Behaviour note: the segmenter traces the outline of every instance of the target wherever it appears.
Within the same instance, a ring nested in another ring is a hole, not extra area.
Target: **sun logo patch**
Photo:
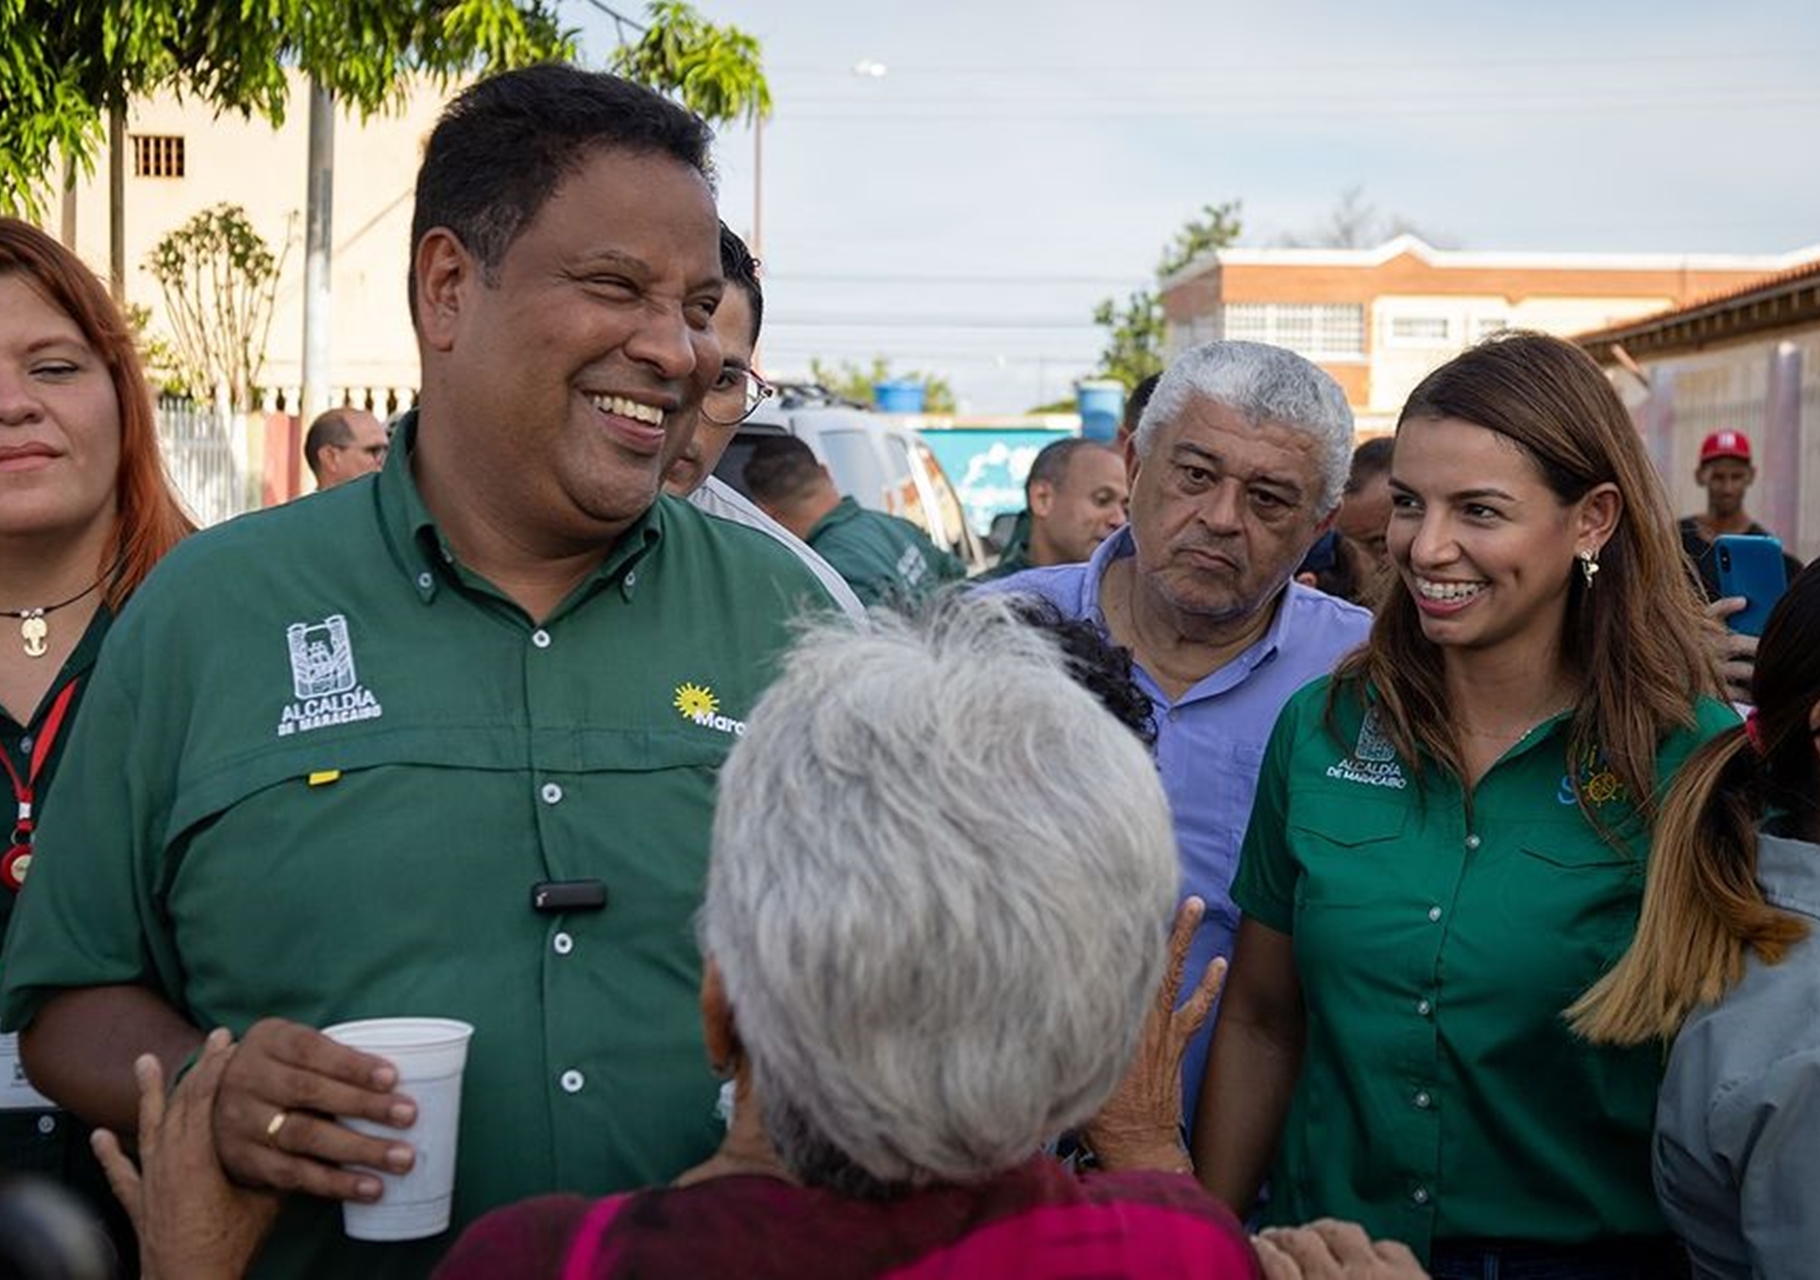
[[[675,689],[672,705],[684,719],[695,725],[733,736],[743,736],[747,727],[744,722],[720,714],[720,702],[710,687],[685,681]]]
[[[676,688],[673,706],[684,718],[694,720],[703,715],[712,716],[719,710],[718,701],[710,689],[690,682],[686,682]]]

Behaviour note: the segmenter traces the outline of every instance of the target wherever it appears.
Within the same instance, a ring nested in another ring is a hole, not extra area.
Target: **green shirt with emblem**
[[[457,1017],[475,1025],[464,1081],[453,1224],[423,1243],[380,1245],[347,1240],[337,1205],[294,1196],[252,1274],[375,1278],[425,1275],[464,1225],[488,1210],[538,1192],[598,1194],[663,1182],[712,1151],[722,1130],[698,1024],[699,958],[691,927],[704,882],[714,780],[802,610],[830,608],[828,596],[794,555],[767,536],[663,497],[614,544],[601,566],[540,624],[451,556],[411,478],[409,423],[381,474],[227,524],[186,541],[155,571],[106,642],[39,847],[39,863],[7,939],[3,1023],[20,1027],[59,988],[146,984],[202,1029],[280,1016],[315,1026],[387,1014]],[[605,908],[552,914],[532,909],[534,883],[599,880]]]
[[[1324,1215],[1361,1222],[1372,1236],[1404,1240],[1425,1261],[1435,1239],[1494,1238],[1561,1244],[1666,1232],[1651,1189],[1649,1137],[1662,1060],[1658,1048],[1593,1048],[1570,1033],[1561,1013],[1623,954],[1637,921],[1649,840],[1615,776],[1599,760],[1568,762],[1568,714],[1536,727],[1480,778],[1469,804],[1458,777],[1430,765],[1417,778],[1356,697],[1337,698],[1331,730],[1325,721],[1330,680],[1324,677],[1300,690],[1280,714],[1267,750],[1232,896],[1261,925],[1292,936],[1307,1021],[1302,1067],[1271,1177],[1270,1222],[1295,1223]],[[1658,783],[1663,785],[1695,746],[1737,719],[1728,706],[1703,699],[1693,727],[1671,734],[1658,749]],[[1576,784],[1614,839],[1602,836],[1578,806]]]
[[[843,497],[836,506],[810,529],[805,541],[847,581],[863,604],[905,608],[917,606],[945,582],[964,577],[964,568],[955,557],[938,549],[918,526],[907,520],[860,506],[852,497]]]

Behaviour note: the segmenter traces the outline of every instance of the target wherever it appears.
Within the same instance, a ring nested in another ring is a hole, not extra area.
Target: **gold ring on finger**
[[[288,1111],[279,1108],[269,1120],[265,1130],[265,1135],[267,1143],[274,1148],[278,1148],[278,1135],[288,1119]]]

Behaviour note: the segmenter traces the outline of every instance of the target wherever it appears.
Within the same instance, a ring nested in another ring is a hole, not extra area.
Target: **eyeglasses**
[[[702,416],[709,422],[722,426],[734,426],[744,421],[766,400],[775,394],[775,388],[753,371],[729,365],[723,367],[719,378],[703,399]]]

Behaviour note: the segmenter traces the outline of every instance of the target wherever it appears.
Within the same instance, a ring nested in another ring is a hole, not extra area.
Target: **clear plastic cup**
[[[383,1184],[382,1197],[375,1203],[343,1202],[344,1229],[349,1237],[368,1241],[393,1241],[425,1238],[447,1230],[450,1221],[458,1139],[462,1077],[473,1026],[458,1020],[427,1017],[394,1017],[352,1021],[325,1028],[323,1034],[338,1042],[388,1060],[398,1069],[398,1089],[410,1095],[417,1105],[417,1119],[409,1129],[401,1130],[357,1118],[343,1117],[341,1122],[359,1132],[391,1141],[408,1141],[416,1151],[413,1169],[403,1175],[375,1169]]]

